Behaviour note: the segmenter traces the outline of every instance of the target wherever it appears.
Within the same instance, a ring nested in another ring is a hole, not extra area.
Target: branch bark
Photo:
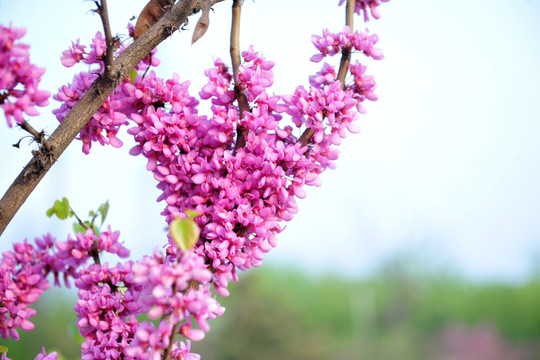
[[[233,69],[234,87],[235,93],[239,108],[240,116],[240,120],[243,119],[245,111],[250,111],[249,103],[245,94],[242,89],[238,86],[238,74],[240,63],[241,63],[239,39],[240,33],[240,23],[242,3],[243,0],[233,0],[232,13],[231,38],[230,39],[230,53]],[[237,138],[234,150],[237,150],[245,146],[246,143],[245,138],[247,134],[247,130],[245,129],[239,124],[237,128]]]
[[[95,3],[97,7],[97,11],[102,21],[106,43],[107,46],[104,63],[104,75],[109,76],[112,65],[113,60],[114,48],[114,39],[111,32],[108,12],[107,1],[105,0],[101,0],[99,4],[96,0]]]
[[[13,217],[43,177],[114,89],[119,82],[129,75],[130,71],[160,43],[171,35],[184,24],[189,16],[200,11],[200,4],[198,0],[181,0],[171,8],[169,12],[132,44],[112,63],[109,76],[102,76],[97,79],[47,140],[51,148],[50,153],[44,154],[37,150],[34,156],[14,181],[0,201],[0,236]]]
[[[345,87],[345,79],[348,72],[349,67],[351,58],[351,53],[350,49],[342,49],[342,55],[338,72],[337,78],[341,83],[341,88],[344,89]],[[355,0],[347,0],[346,9],[346,26],[348,26],[351,34],[354,32],[354,16]]]

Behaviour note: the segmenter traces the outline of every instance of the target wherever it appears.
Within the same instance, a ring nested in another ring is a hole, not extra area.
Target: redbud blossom
[[[25,34],[26,30],[22,28],[5,27],[0,24],[0,107],[4,112],[9,127],[12,127],[12,119],[18,124],[22,124],[25,120],[23,115],[32,116],[40,115],[36,107],[43,107],[47,105],[50,92],[37,88],[45,71],[46,70],[30,63],[28,50],[29,46],[18,42]]]

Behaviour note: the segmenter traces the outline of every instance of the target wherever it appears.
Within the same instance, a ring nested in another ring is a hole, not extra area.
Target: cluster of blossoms
[[[77,233],[75,239],[68,237],[67,241],[57,241],[49,235],[35,239],[35,245],[26,242],[15,243],[12,251],[3,252],[0,262],[0,335],[4,338],[19,338],[17,327],[29,332],[34,326],[29,319],[36,311],[28,307],[50,286],[46,276],[53,272],[56,285],[60,285],[59,274],[63,275],[66,286],[70,285],[69,278],[74,278],[79,298],[75,306],[80,332],[85,338],[82,347],[82,359],[160,359],[154,354],[161,354],[167,347],[173,324],[179,324],[184,335],[195,340],[202,338],[202,331],[191,327],[191,318],[195,319],[198,325],[208,331],[207,319],[210,313],[214,318],[224,311],[210,294],[209,283],[211,275],[200,257],[191,252],[186,252],[178,257],[165,257],[156,252],[153,257],[146,257],[138,263],[129,262],[111,267],[107,263],[86,265],[88,260],[103,252],[108,252],[126,258],[130,253],[118,240],[119,232],[113,232],[109,229],[97,235],[90,229],[83,233]],[[189,343],[180,342],[172,347],[171,359],[196,360],[197,356],[189,352]],[[139,323],[137,316],[146,311],[152,320],[164,314],[171,314],[170,321],[162,320],[157,331],[152,323]],[[36,359],[56,360],[56,353],[42,353]],[[190,284],[201,284],[197,289]],[[5,353],[1,359],[8,359]]]
[[[368,9],[374,19],[380,19],[380,13],[377,7],[382,3],[390,1],[388,0],[355,0],[355,7],[354,12],[360,16],[362,11],[364,15],[364,21],[369,21]],[[348,0],[339,0],[339,7]]]
[[[17,337],[16,326],[28,330],[33,326],[27,319],[34,314],[28,307],[48,285],[45,276],[53,272],[57,285],[62,274],[67,286],[71,277],[79,290],[79,299],[75,307],[80,331],[85,338],[82,348],[82,359],[160,359],[165,349],[171,349],[171,359],[196,360],[199,356],[191,353],[189,340],[198,341],[209,331],[208,321],[224,313],[214,294],[228,296],[228,282],[238,280],[237,271],[261,265],[266,253],[277,245],[276,235],[298,210],[296,199],[306,197],[304,185],[321,185],[319,176],[325,169],[333,167],[339,153],[336,147],[349,132],[357,132],[356,120],[365,100],[376,100],[374,78],[366,74],[366,67],[357,61],[348,67],[353,79],[350,83],[339,81],[334,66],[324,63],[321,70],[309,78],[310,87],[299,86],[291,95],[279,96],[268,92],[274,81],[272,70],[274,63],[265,59],[251,47],[242,53],[243,63],[239,67],[236,81],[227,65],[219,59],[205,73],[209,81],[199,93],[199,98],[210,103],[210,115],[199,115],[199,100],[189,94],[189,82],[180,82],[178,74],[165,81],[146,68],[160,64],[154,53],[138,65],[136,74],[122,80],[80,133],[84,153],[89,153],[93,141],[118,147],[123,144],[117,136],[119,129],[131,120],[133,125],[128,131],[137,144],[129,154],[147,157],[147,170],[151,171],[161,193],[158,200],[165,203],[163,214],[168,224],[194,210],[198,215],[194,220],[200,228],[200,237],[192,249],[180,250],[170,235],[165,254],[157,252],[138,261],[115,265],[100,264],[99,253],[105,251],[125,258],[129,253],[118,241],[119,234],[109,229],[97,235],[91,229],[61,243],[48,236],[36,240],[37,250],[27,243],[15,245],[21,254],[5,253],[0,266],[5,285],[0,289],[0,332],[4,336]],[[62,103],[54,112],[61,122],[104,68],[105,40],[99,32],[88,49],[77,40],[62,56],[62,62],[67,68],[81,62],[89,66],[89,70],[77,74],[71,84],[61,87],[54,98]],[[312,41],[319,52],[310,59],[317,63],[326,57],[357,52],[377,60],[382,59],[382,52],[374,46],[379,39],[366,31],[352,33],[347,26],[339,33],[324,31],[322,36],[313,36]],[[375,7],[388,0],[356,1],[357,13],[370,7],[373,18],[379,18]],[[186,343],[173,341],[177,332],[189,339]],[[249,107],[241,110],[238,104],[243,96]],[[138,316],[144,313],[154,322],[139,321]],[[285,123],[281,121],[285,114],[290,121]],[[94,264],[86,265],[88,259],[94,259]],[[17,298],[12,288],[22,294]],[[10,304],[2,299],[14,299]]]
[[[53,274],[55,285],[60,285],[59,276],[62,275],[66,287],[70,286],[69,278],[78,278],[79,268],[84,265],[93,253],[104,251],[115,253],[126,258],[130,253],[118,241],[118,232],[105,231],[96,237],[90,228],[85,234],[79,232],[73,240],[70,236],[66,242],[56,241],[49,234],[35,240],[35,245],[26,241],[13,244],[13,251],[5,251],[0,259],[0,276],[2,280],[0,284],[0,336],[5,339],[10,336],[15,339],[19,338],[16,328],[20,327],[24,330],[31,330],[33,325],[28,319],[35,314],[35,311],[27,307],[32,303],[36,301],[43,291],[49,288],[49,283],[46,278],[48,274]]]
[[[369,35],[368,31],[361,32],[357,31],[351,34],[349,26],[345,26],[341,32],[337,33],[332,33],[325,29],[322,36],[313,35],[311,40],[320,53],[312,56],[311,61],[316,62],[320,62],[324,57],[339,54],[344,50],[347,51],[355,50],[363,53],[367,56],[377,60],[379,60],[383,58],[382,52],[373,46],[378,42],[378,35]]]
[[[5,27],[0,24],[0,107],[4,112],[9,128],[13,125],[13,119],[17,124],[21,124],[25,121],[23,115],[33,116],[40,115],[35,106],[43,107],[49,104],[48,99],[50,96],[50,92],[38,88],[40,81],[45,69],[30,63],[28,49],[30,47],[17,41],[25,35],[25,29],[12,27]]]

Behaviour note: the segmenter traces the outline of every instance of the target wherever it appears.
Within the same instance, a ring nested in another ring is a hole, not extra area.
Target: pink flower
[[[42,353],[41,353],[36,356],[34,360],[57,360],[58,356],[59,355],[55,352],[53,352],[49,354],[47,354],[44,347],[42,347]]]
[[[369,21],[368,8],[372,17],[376,19],[380,19],[380,14],[377,7],[383,2],[387,2],[390,0],[356,0],[355,3],[355,10],[354,10],[356,14],[360,15],[361,12],[364,12],[364,21]],[[346,0],[340,0],[338,6],[340,6],[346,2]]]
[[[0,107],[4,112],[9,127],[12,127],[12,120],[19,124],[25,122],[24,113],[28,116],[35,116],[40,114],[36,106],[42,107],[48,105],[48,99],[50,96],[50,92],[38,88],[41,77],[46,70],[30,63],[28,50],[28,46],[17,42],[25,34],[25,30],[11,27],[5,27],[0,24]]]
[[[80,39],[76,39],[76,43],[72,42],[72,46],[67,50],[62,53],[61,60],[62,64],[67,67],[71,67],[82,60],[86,54],[84,45],[80,45]]]
[[[364,32],[356,32],[351,34],[348,26],[345,26],[342,32],[334,34],[325,29],[322,36],[313,35],[311,40],[320,53],[311,57],[311,61],[316,62],[320,62],[325,56],[333,56],[344,51],[348,51],[355,50],[364,53],[366,56],[371,57],[376,60],[381,60],[383,55],[380,49],[373,47],[378,41],[377,35],[369,35],[367,28]]]

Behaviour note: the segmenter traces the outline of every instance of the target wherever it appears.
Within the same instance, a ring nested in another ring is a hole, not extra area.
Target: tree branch
[[[341,83],[341,88],[344,89],[345,87],[345,79],[349,69],[350,61],[351,57],[351,53],[350,49],[343,49],[338,72],[337,78]],[[350,33],[354,33],[354,16],[355,0],[347,0],[346,7],[346,25],[349,26]],[[306,128],[298,140],[302,147],[306,146],[313,135],[314,131],[310,128]]]
[[[345,87],[345,79],[349,69],[350,61],[351,57],[351,53],[350,49],[342,49],[342,55],[338,72],[337,78],[341,83],[341,88],[344,89]],[[346,25],[350,28],[350,33],[354,33],[354,16],[355,0],[347,0],[346,9]]]
[[[99,4],[97,0],[95,3],[97,7],[97,11],[101,18],[103,25],[106,43],[107,47],[104,62],[104,76],[109,76],[112,65],[113,59],[115,39],[113,37],[111,32],[110,25],[106,0],[101,0]]]
[[[238,73],[241,60],[240,59],[240,48],[239,43],[241,10],[242,4],[242,0],[233,0],[232,13],[231,38],[230,39],[230,53],[233,69],[234,87],[236,98],[238,102],[240,114],[240,120],[243,119],[245,111],[250,111],[249,103],[243,91],[238,84]],[[245,146],[245,137],[248,131],[238,124],[237,131],[237,138],[234,150],[237,150]]]
[[[0,236],[17,211],[50,168],[115,88],[118,82],[127,77],[132,69],[160,43],[168,37],[184,23],[190,15],[200,11],[199,1],[195,0],[182,0],[172,7],[170,11],[123,52],[111,65],[110,76],[101,76],[96,80],[60,124],[48,140],[51,147],[50,154],[42,154],[38,151],[34,152],[34,156],[18,176],[0,201]]]

